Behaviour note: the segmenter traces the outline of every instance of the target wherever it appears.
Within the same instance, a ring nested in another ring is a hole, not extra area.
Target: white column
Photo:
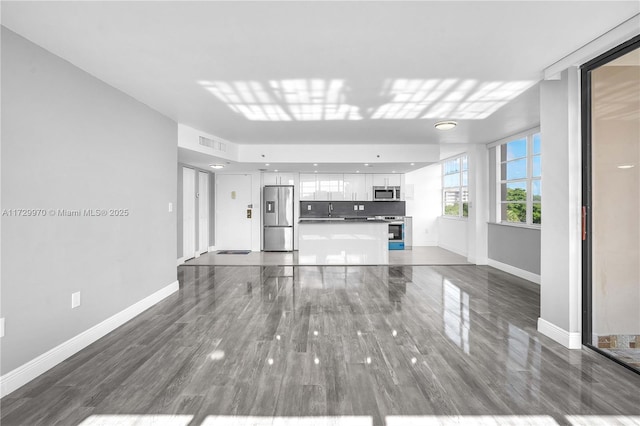
[[[541,273],[541,311],[537,326],[539,331],[567,347],[577,349],[581,347],[581,324],[580,319],[581,297],[581,161],[580,108],[580,92],[579,69],[572,67],[562,73],[560,80],[542,81],[541,86],[541,103],[542,185]]]
[[[470,200],[469,213],[467,227],[467,261],[480,265],[486,265],[488,261],[488,232],[489,206],[488,168],[489,160],[487,146],[480,144],[475,145],[470,145],[467,152],[469,164],[469,186]]]

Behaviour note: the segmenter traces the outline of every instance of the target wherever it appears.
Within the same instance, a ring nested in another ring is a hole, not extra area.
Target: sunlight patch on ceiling
[[[353,87],[342,79],[287,79],[264,82],[252,81],[200,81],[199,83],[233,111],[252,121],[324,121],[373,119],[371,120],[402,119],[406,120],[443,118],[476,120],[486,118],[536,83],[532,81],[494,82],[481,82],[471,79],[393,79],[385,80],[375,96]]]

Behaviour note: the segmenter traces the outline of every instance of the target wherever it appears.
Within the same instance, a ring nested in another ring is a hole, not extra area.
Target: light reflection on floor
[[[504,425],[519,426],[555,426],[559,424],[554,417],[546,415],[478,416],[386,416],[385,421],[385,426],[447,426],[451,425],[462,426],[500,426]],[[289,417],[279,416],[275,417],[263,416],[224,416],[212,415],[206,417],[200,426],[373,426],[373,421],[371,416],[321,416]],[[188,426],[194,417],[190,415],[91,415],[78,426]],[[578,426],[610,426],[614,425],[627,426],[640,425],[640,416],[626,416],[568,415],[563,418],[563,424]]]
[[[78,426],[187,426],[193,418],[193,415],[91,415]]]

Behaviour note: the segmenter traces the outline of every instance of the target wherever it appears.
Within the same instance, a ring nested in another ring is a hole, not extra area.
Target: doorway
[[[640,222],[639,218],[640,206],[640,40],[639,36],[582,66],[583,143],[583,344],[640,373]]]
[[[198,223],[198,253],[200,254],[208,252],[209,246],[209,174],[205,172],[198,172],[198,214],[199,218]]]
[[[252,246],[252,176],[247,174],[216,174],[216,189],[215,193],[216,201],[216,215],[215,219],[216,229],[216,248],[220,250],[251,250]]]
[[[196,225],[195,213],[196,203],[196,172],[193,168],[182,167],[182,205],[183,221],[182,225],[183,229],[183,248],[182,255],[185,260],[196,256],[196,243],[195,239]]]

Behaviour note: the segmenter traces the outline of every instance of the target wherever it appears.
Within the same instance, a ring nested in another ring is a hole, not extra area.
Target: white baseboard
[[[511,274],[540,285],[541,281],[540,275],[506,264],[492,259],[488,259],[487,265]]]
[[[466,258],[467,257],[467,253],[462,250],[459,249],[452,246],[450,246],[446,244],[438,243],[438,247],[442,248],[465,257]]]
[[[96,325],[64,342],[43,354],[17,368],[0,377],[0,398],[4,397],[37,377],[104,336],[141,313],[180,289],[177,281],[176,281],[161,289]]]
[[[581,337],[581,333],[577,332],[570,332],[563,329],[550,322],[547,321],[542,318],[538,318],[537,330],[541,333],[566,347],[570,349],[582,349]]]
[[[468,257],[467,260],[470,263],[477,265],[488,265],[488,258],[484,257]]]

